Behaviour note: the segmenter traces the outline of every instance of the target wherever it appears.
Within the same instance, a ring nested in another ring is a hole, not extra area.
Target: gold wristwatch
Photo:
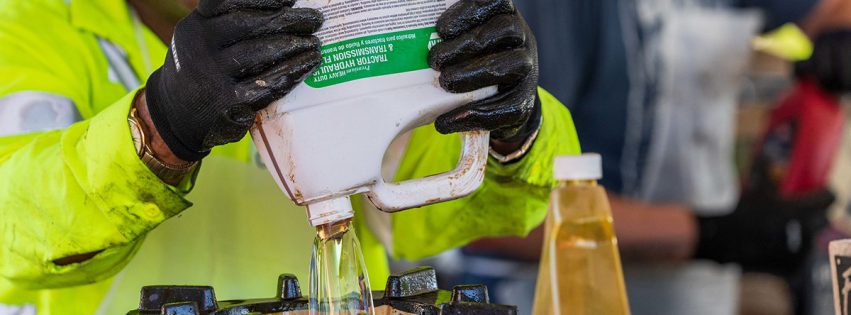
[[[187,175],[194,171],[197,162],[191,162],[180,165],[175,165],[164,162],[157,158],[150,147],[146,135],[141,119],[138,117],[136,108],[133,108],[128,119],[132,136],[137,154],[144,164],[156,175],[163,181],[167,183],[179,182]]]

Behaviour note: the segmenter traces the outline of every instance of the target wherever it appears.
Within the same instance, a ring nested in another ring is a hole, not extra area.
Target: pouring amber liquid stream
[[[309,295],[309,314],[314,315],[324,314],[347,315],[375,314],[372,295],[367,271],[358,239],[350,219],[339,222],[318,226],[311,259],[310,270]]]

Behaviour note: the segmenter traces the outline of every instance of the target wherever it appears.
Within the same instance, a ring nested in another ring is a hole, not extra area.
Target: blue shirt
[[[634,176],[640,176],[652,130],[646,127],[640,132],[635,165],[624,166],[622,162],[627,129],[627,108],[630,95],[630,82],[628,74],[627,53],[623,33],[623,18],[629,9],[626,1],[609,0],[570,1],[560,0],[513,0],[536,34],[539,49],[541,84],[567,105],[571,110],[584,151],[601,153],[603,157],[604,178],[600,183],[616,192],[623,193],[631,190],[624,182],[625,173],[634,172]],[[762,8],[766,28],[773,28],[786,23],[800,20],[813,9],[818,0],[739,0],[731,1],[695,0],[701,3],[723,3],[723,7]],[[643,94],[645,104],[652,104],[654,95],[653,91]],[[653,90],[652,82],[641,87],[648,90]],[[649,121],[643,126],[653,126]],[[652,116],[643,119],[652,121]]]

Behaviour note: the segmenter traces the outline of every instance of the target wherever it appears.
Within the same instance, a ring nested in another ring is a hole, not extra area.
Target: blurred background
[[[543,85],[571,109],[584,150],[604,155],[604,185],[609,192],[632,314],[834,314],[827,242],[851,236],[851,218],[848,214],[851,187],[851,131],[847,126],[851,46],[846,25],[851,25],[847,0],[731,1],[693,0],[619,1],[514,0],[537,35]],[[531,312],[543,235],[539,229],[525,238],[485,239],[423,262],[394,261],[394,272],[425,264],[436,266],[444,286],[469,283],[487,283],[493,302],[518,305],[523,315]]]

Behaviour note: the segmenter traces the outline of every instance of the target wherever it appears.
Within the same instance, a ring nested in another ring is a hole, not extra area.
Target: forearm
[[[158,131],[154,126],[148,107],[146,93],[142,89],[134,99],[133,106],[137,111],[137,114],[141,121],[141,127],[145,137],[148,147],[152,152],[153,156],[159,160],[170,165],[185,165],[190,162],[182,160],[175,155],[165,142]],[[170,179],[165,179],[161,177],[166,183],[177,187],[183,179],[182,178]]]
[[[823,32],[839,28],[846,28],[851,27],[851,2],[844,0],[820,0],[811,13],[803,20],[798,23],[801,27],[810,37],[814,37]]]
[[[64,130],[0,138],[0,208],[5,210],[0,216],[3,227],[0,239],[6,250],[0,253],[0,272],[3,276],[24,286],[35,287],[56,287],[91,282],[108,276],[120,269],[129,258],[145,233],[169,217],[191,205],[177,191],[161,182],[141,162],[135,154],[126,118],[133,95],[129,96],[92,118],[75,124]]]
[[[543,224],[524,237],[485,238],[472,242],[465,247],[465,252],[482,255],[491,255],[508,258],[514,260],[534,262],[540,259],[542,251],[542,245],[544,241],[544,233]]]
[[[674,204],[651,204],[624,198],[611,194],[610,200],[616,233],[620,250],[625,260],[649,261],[682,261],[691,258],[695,249],[697,241],[697,226],[695,217],[687,207]]]
[[[697,227],[694,216],[687,208],[676,205],[653,205],[623,198],[610,194],[610,201],[614,218],[615,231],[618,238],[618,245],[623,259],[627,261],[657,261],[672,262],[683,261],[691,258],[697,243]],[[472,243],[465,248],[469,251],[482,254],[494,255],[527,261],[537,260],[540,256],[543,239],[543,229],[539,227],[528,236],[524,238],[515,237],[483,239]]]
[[[133,107],[137,109],[139,116],[142,120],[146,134],[149,138],[151,148],[156,156],[163,161],[172,164],[184,164],[188,162],[183,160],[174,155],[174,154],[165,143],[156,128],[152,128],[154,125],[151,119],[147,104],[146,94],[143,89],[134,100]]]

